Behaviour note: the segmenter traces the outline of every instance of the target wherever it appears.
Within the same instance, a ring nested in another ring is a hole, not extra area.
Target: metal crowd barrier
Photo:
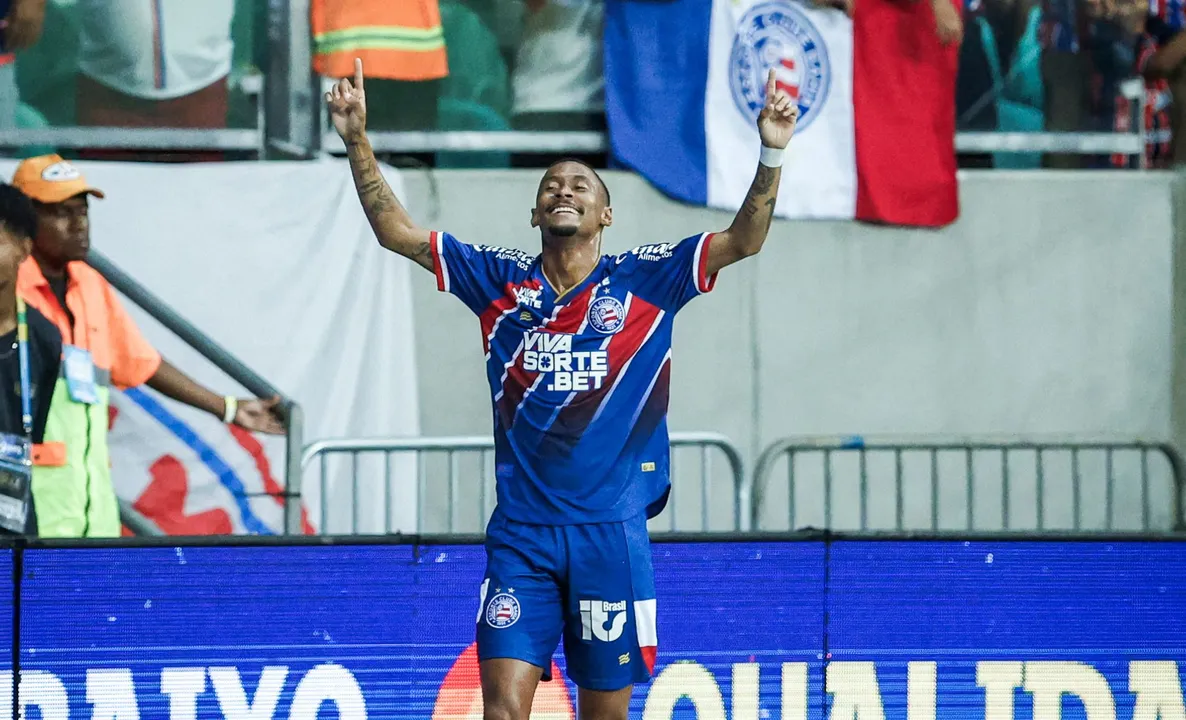
[[[301,406],[196,327],[98,251],[90,249],[86,262],[123,295],[256,397],[279,397],[281,411],[285,421],[285,461],[284,470],[285,486],[280,495],[284,508],[284,533],[291,535],[300,534],[302,530],[300,481],[301,477],[300,454],[303,444],[303,412]]]
[[[118,501],[121,524],[136,537],[153,537],[166,535],[151,519],[141,513],[127,500],[120,498]]]
[[[406,519],[409,509],[419,532],[482,532],[494,506],[493,438],[488,436],[321,440],[305,446],[301,460],[302,473],[308,473],[316,465],[320,474],[320,509],[318,526],[322,534],[367,532],[364,511],[369,504],[372,516],[381,515],[382,532],[393,532],[398,522],[399,498],[393,496],[393,482],[414,472],[416,480],[416,508],[402,508]],[[672,485],[679,486],[679,469],[685,467],[679,449],[692,449],[698,451],[698,503],[680,515],[676,507],[686,507],[680,498],[688,489],[674,490],[665,511],[657,520],[666,521],[670,530],[709,530],[724,506],[713,500],[713,452],[722,453],[728,466],[731,513],[725,529],[737,531],[749,530],[749,485],[739,450],[725,435],[703,432],[674,432],[670,433]],[[348,527],[326,532],[334,524],[332,506],[348,498],[349,516]],[[431,506],[446,516],[445,528],[425,527]],[[380,478],[377,497],[370,497],[361,485],[368,479]],[[430,493],[430,478],[445,478],[443,493]],[[360,470],[360,464],[373,461],[371,471]],[[697,518],[695,523],[678,523],[677,519]],[[349,460],[337,466],[331,469],[331,462]],[[382,511],[372,510],[381,503]],[[403,460],[404,467],[394,467]]]
[[[854,530],[934,531],[938,530],[1039,531],[1047,530],[1168,531],[1186,530],[1183,514],[1184,461],[1170,443],[1127,438],[923,437],[789,437],[773,443],[760,455],[755,469],[751,501],[751,526],[760,530],[795,530],[807,527]],[[787,483],[774,483],[775,470],[783,470]],[[774,498],[785,503],[785,515],[778,510]]]

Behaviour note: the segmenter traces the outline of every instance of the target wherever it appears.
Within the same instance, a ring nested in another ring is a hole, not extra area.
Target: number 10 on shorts
[[[580,600],[580,613],[582,625],[582,639],[588,641],[595,639],[605,642],[612,642],[621,637],[627,618],[626,601],[614,602],[609,602],[597,600]]]

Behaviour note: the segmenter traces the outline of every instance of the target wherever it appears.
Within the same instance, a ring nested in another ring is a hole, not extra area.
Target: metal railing
[[[445,515],[445,528],[431,530],[452,533],[460,531],[482,532],[494,506],[493,438],[488,436],[465,436],[321,440],[306,446],[301,458],[301,468],[308,472],[316,462],[320,475],[321,498],[318,528],[323,535],[333,524],[331,506],[345,499],[349,508],[349,523],[341,532],[356,535],[367,524],[362,517],[365,503],[370,505],[370,516],[381,515],[382,533],[395,531],[397,510],[406,518],[410,514],[392,487],[400,477],[415,476],[415,509],[410,513],[412,525],[423,533],[431,503]],[[749,484],[740,452],[728,438],[716,433],[694,432],[672,432],[669,439],[672,450],[671,473],[674,490],[664,514],[671,530],[690,528],[677,524],[677,484],[678,450],[686,448],[698,450],[699,530],[708,530],[712,524],[714,503],[712,456],[714,450],[724,455],[728,468],[731,496],[729,530],[748,531]],[[360,464],[366,455],[379,455],[374,474],[380,478],[380,497],[366,498]],[[443,497],[432,497],[429,477],[445,477]],[[329,465],[334,460],[348,460],[346,473]],[[415,462],[395,471],[394,464],[401,459]],[[346,500],[343,482],[351,489]],[[374,512],[380,501],[382,510]]]
[[[261,74],[239,78],[239,87],[256,105],[256,127],[211,129],[181,128],[61,127],[0,130],[0,149],[44,145],[66,149],[182,150],[235,151],[250,154],[261,160],[270,156],[306,158],[345,154],[345,148],[330,127],[321,95],[333,82],[285,64],[284,73],[274,73],[271,88]],[[411,131],[370,133],[373,148],[380,153],[477,152],[607,153],[610,146],[607,133],[595,131],[507,131]],[[965,131],[955,133],[955,148],[958,153],[1035,152],[1092,155],[1120,154],[1138,157],[1138,167],[1145,168],[1144,84],[1127,83],[1124,94],[1134,103],[1134,132],[1029,132]],[[277,60],[310,62],[309,48],[304,42],[304,16],[298,16],[277,33]]]
[[[112,286],[202,355],[213,364],[257,397],[280,397],[286,428],[285,485],[283,491],[285,534],[298,535],[302,533],[301,510],[301,454],[303,434],[303,416],[300,406],[182,317],[130,276],[101,254],[91,249],[86,262],[107,279]]]
[[[59,149],[186,150],[252,152],[262,156],[263,142],[262,130],[228,128],[218,129],[84,127],[50,127],[46,128],[10,129],[0,130],[0,148],[15,148],[37,145],[49,145]]]
[[[236,78],[233,87],[244,94],[255,106],[256,126],[252,128],[133,128],[113,126],[74,126],[10,129],[0,129],[0,149],[11,149],[35,146],[49,146],[59,150],[96,149],[140,150],[179,150],[236,152],[254,155],[258,160],[265,157],[267,148],[265,135],[266,115],[263,99],[266,82],[263,75],[254,74]]]
[[[151,537],[162,536],[166,534],[151,520],[140,512],[129,502],[122,498],[118,500],[121,524],[138,537]]]
[[[261,129],[184,129],[162,128],[132,129],[112,127],[54,127],[50,128],[0,130],[0,149],[47,145],[62,149],[237,151],[265,159],[269,148],[283,151],[285,157],[311,157],[319,155],[345,155],[345,149],[337,135],[331,132],[318,132],[318,146],[271,139],[265,143]],[[605,133],[596,131],[423,131],[385,132],[370,133],[373,148],[380,153],[475,152],[599,153],[608,151],[609,143]],[[958,153],[1037,152],[1089,155],[1119,154],[1141,156],[1145,142],[1142,133],[1054,132],[1010,132],[979,131],[956,133],[955,148]]]
[[[1186,530],[1182,502],[1186,475],[1181,454],[1168,442],[1123,438],[962,437],[885,437],[789,437],[773,443],[759,457],[754,473],[751,509],[751,527],[760,530],[814,528],[865,530],[1107,530]],[[785,495],[786,513],[776,512],[770,500]],[[774,484],[775,469],[783,467],[787,483]],[[1050,503],[1051,496],[1061,497],[1061,502]]]

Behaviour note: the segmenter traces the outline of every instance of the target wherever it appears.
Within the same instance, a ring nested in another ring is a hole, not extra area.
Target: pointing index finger
[[[364,80],[363,67],[361,58],[355,58],[355,70],[354,85],[356,89],[363,90]]]
[[[776,72],[774,68],[769,69],[766,90],[766,96],[767,102],[772,102],[777,89],[776,80]]]

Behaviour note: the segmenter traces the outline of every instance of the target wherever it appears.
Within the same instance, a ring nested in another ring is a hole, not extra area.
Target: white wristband
[[[225,407],[223,419],[224,423],[229,424],[233,423],[237,414],[237,398],[233,396],[226,396],[224,399]]]
[[[783,161],[784,149],[772,148],[762,145],[761,152],[759,161],[762,165],[773,168],[781,167]]]

